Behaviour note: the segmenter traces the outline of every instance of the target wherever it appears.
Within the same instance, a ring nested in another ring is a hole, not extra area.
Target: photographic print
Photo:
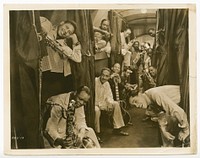
[[[13,155],[36,155],[107,154],[113,155],[120,154],[196,154],[196,72],[195,68],[196,44],[195,40],[196,8],[195,4],[159,5],[154,4],[104,5],[71,5],[67,4],[59,5],[7,5],[4,8],[5,17],[4,22],[5,30],[4,37],[5,41],[6,79],[6,94],[5,117],[5,153]]]

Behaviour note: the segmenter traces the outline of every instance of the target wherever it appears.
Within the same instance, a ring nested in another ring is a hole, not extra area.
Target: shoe
[[[127,125],[129,126],[133,126],[133,123],[132,122],[128,122]]]
[[[151,118],[147,116],[148,117],[143,118],[142,121],[145,122],[151,119]]]
[[[121,130],[113,130],[113,132],[115,135],[128,136],[129,134],[128,133]]]
[[[103,142],[100,137],[97,136],[97,139],[100,144],[103,143]]]

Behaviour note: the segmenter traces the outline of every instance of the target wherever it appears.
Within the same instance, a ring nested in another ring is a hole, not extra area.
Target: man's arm
[[[189,125],[187,120],[187,116],[183,109],[180,107],[175,103],[166,95],[160,92],[152,91],[152,93],[146,93],[150,96],[150,100],[151,99],[160,106],[162,106],[166,113],[172,116],[175,116],[177,119],[179,123],[179,127],[182,128],[181,132],[179,134],[179,138],[180,140],[184,140],[189,134]]]
[[[51,116],[48,120],[46,127],[46,129],[48,133],[52,138],[54,141],[58,138],[60,138],[60,136],[58,132],[58,124],[60,120],[62,117],[62,107],[58,106],[54,105],[56,106],[53,106],[51,110],[51,115],[49,116]]]
[[[110,57],[111,49],[111,47],[110,42],[107,42],[106,46],[101,49],[100,51],[102,52],[106,52],[108,56],[109,57]]]
[[[81,130],[82,128],[87,129],[87,126],[85,118],[84,106],[80,106],[82,107],[76,109],[75,112],[75,125],[77,129],[77,130]]]
[[[42,29],[43,32],[48,33],[52,31],[53,27],[51,23],[48,19],[44,17],[40,17],[40,21]]]
[[[73,44],[72,48],[73,47],[72,49],[68,46],[67,45],[64,40],[65,39],[58,40],[58,41],[61,45],[61,49],[64,51],[62,51],[65,56],[63,57],[66,57],[78,63],[80,63],[82,60],[81,47],[80,42],[79,42],[77,37],[76,34],[74,34],[69,37],[72,39]]]
[[[114,101],[112,92],[109,82],[104,83],[107,84],[105,86],[105,90],[106,102],[110,103],[111,105],[113,102]]]
[[[82,143],[82,139],[83,139],[88,128],[86,122],[85,117],[84,106],[81,107],[76,109],[75,112],[75,127],[77,130],[78,131],[77,136],[78,136],[77,141],[77,145]]]

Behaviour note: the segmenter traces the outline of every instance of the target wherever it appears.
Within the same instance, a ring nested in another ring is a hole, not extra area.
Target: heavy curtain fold
[[[11,148],[18,148],[22,149],[39,148],[43,145],[41,137],[40,128],[41,122],[40,117],[41,113],[40,100],[40,91],[39,60],[46,53],[41,44],[38,40],[35,28],[33,23],[35,18],[36,25],[40,27],[39,12],[35,14],[31,11],[10,11],[10,54],[11,90]],[[72,85],[74,89],[82,85],[87,85],[91,90],[91,98],[90,102],[86,108],[86,120],[88,125],[94,127],[94,70],[93,31],[93,27],[89,11],[79,10],[74,11],[70,10],[69,12],[65,10],[55,14],[56,11],[41,11],[41,14],[49,19],[54,18],[53,25],[63,20],[74,20],[77,24],[77,34],[82,46],[82,62],[80,63],[71,62],[73,83],[67,83]]]
[[[10,17],[10,80],[11,108],[11,148],[39,148],[41,143],[39,121],[40,123],[40,117],[39,94],[38,70],[39,64],[39,59],[41,55],[40,47],[35,30],[34,24],[34,20],[38,21],[39,15],[31,11],[10,11],[9,15]]]
[[[57,91],[58,93],[58,91],[62,92],[64,89],[60,91],[61,87],[62,85],[66,85],[63,88],[65,87],[65,91],[74,90],[78,87],[82,85],[84,85],[88,86],[91,90],[91,98],[89,103],[87,107],[85,108],[86,112],[86,119],[88,126],[94,127],[94,79],[95,75],[94,68],[94,45],[93,26],[91,17],[90,12],[89,10],[50,10],[48,11],[44,10],[46,11],[41,11],[41,15],[49,19],[54,25],[58,25],[61,21],[71,20],[75,21],[77,25],[77,29],[76,33],[81,44],[82,52],[82,62],[80,63],[76,63],[72,61],[70,62],[71,66],[72,74],[71,76],[67,78],[59,75],[54,75],[53,80],[58,80],[56,79],[61,78],[61,82],[56,82],[60,87]],[[48,77],[46,81],[49,82],[52,77],[52,73],[50,73],[45,76],[49,76]],[[44,86],[48,88],[50,87],[48,86]],[[44,92],[45,94],[45,89]]]
[[[189,56],[188,25],[188,9],[159,9],[157,12],[157,25],[156,46],[156,60],[158,72],[158,79],[157,81],[158,85],[173,84],[179,84],[181,91],[181,102],[180,106],[184,109],[189,117]]]
[[[94,101],[95,78],[94,61],[94,40],[93,29],[93,25],[91,17],[90,12],[89,10],[68,10],[67,13],[67,19],[75,21],[77,24],[77,35],[82,47],[82,62],[80,63],[76,63],[72,62],[71,65],[73,78],[75,82],[75,88],[80,87],[78,86],[84,85],[88,86],[91,90],[91,96],[90,101],[88,104],[85,108],[87,125],[93,127],[94,127],[94,113],[95,115],[94,106],[95,108]]]
[[[120,16],[119,18],[119,15],[114,11],[112,10],[108,12],[108,18],[110,21],[110,26],[112,35],[111,42],[111,67],[114,63],[119,62],[117,63],[122,63],[123,59],[123,56],[121,54],[121,39],[120,34],[122,27],[122,20]]]

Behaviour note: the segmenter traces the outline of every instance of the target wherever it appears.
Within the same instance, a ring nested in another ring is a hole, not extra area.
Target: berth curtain
[[[39,72],[38,74],[39,66],[39,60],[42,55],[44,55],[45,51],[41,55],[41,47],[38,41],[33,21],[38,22],[39,20],[39,13],[30,11],[10,11],[9,15],[10,19],[10,76],[11,114],[11,148],[13,149],[17,148],[21,149],[32,148],[41,148],[40,121],[40,115],[39,92]]]
[[[110,21],[110,26],[112,35],[111,40],[111,49],[110,66],[111,66],[115,63],[117,62],[121,64],[123,60],[123,56],[121,54],[121,39],[120,34],[122,27],[122,18],[114,11],[112,10],[108,12],[108,18]]]
[[[158,72],[158,85],[173,84],[179,84],[181,91],[181,102],[180,106],[184,109],[189,117],[189,50],[188,27],[188,9],[159,9],[157,12],[157,24],[156,47],[156,61]]]

